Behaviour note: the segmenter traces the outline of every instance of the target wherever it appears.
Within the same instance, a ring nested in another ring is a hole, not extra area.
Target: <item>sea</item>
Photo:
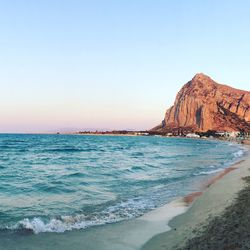
[[[241,158],[246,151],[241,145],[224,141],[180,138],[168,138],[153,136],[113,136],[79,135],[13,134],[0,134],[0,249],[41,249],[34,243],[61,235],[67,235],[68,239],[72,236],[66,232],[77,232],[83,235],[93,228],[98,235],[98,230],[108,225],[134,220],[181,197],[201,189],[202,183]],[[91,239],[85,247],[78,249],[99,249],[95,245],[95,240]],[[48,249],[57,249],[56,242],[54,246],[49,244]],[[109,249],[117,249],[112,247],[111,239]],[[130,249],[127,245],[123,249]]]

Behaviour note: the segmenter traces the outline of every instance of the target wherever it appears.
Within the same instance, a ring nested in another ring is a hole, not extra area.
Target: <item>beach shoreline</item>
[[[250,175],[250,151],[249,140],[248,143],[244,143],[244,147],[248,150],[242,159],[223,170],[215,176],[210,179],[209,182],[204,185],[204,191],[194,193],[182,198],[189,204],[191,204],[188,210],[184,213],[173,218],[169,223],[171,230],[155,236],[146,243],[140,250],[168,250],[185,248],[187,242],[196,237],[202,231],[206,229],[211,221],[217,216],[221,216],[227,207],[233,204],[239,192],[245,188],[246,184],[243,179]]]
[[[207,177],[211,180],[198,183],[199,187],[197,192],[193,192],[186,196],[180,196],[174,200],[139,217],[114,223],[99,225],[81,230],[77,230],[67,231],[63,233],[43,233],[35,234],[25,231],[16,232],[2,231],[0,236],[2,240],[0,245],[0,249],[13,249],[13,238],[15,238],[15,242],[18,246],[18,249],[36,249],[58,249],[65,250],[70,248],[74,249],[103,250],[119,249],[120,250],[137,250],[146,247],[154,238],[168,233],[172,234],[173,229],[178,227],[171,223],[177,219],[187,214],[201,197],[203,197],[206,192],[217,183],[219,179],[232,172],[237,171],[237,166],[238,166],[245,162],[245,159],[241,160],[244,157],[241,157],[233,166],[229,166],[216,174],[212,174],[212,179],[210,173]],[[153,249],[157,249],[154,241]]]

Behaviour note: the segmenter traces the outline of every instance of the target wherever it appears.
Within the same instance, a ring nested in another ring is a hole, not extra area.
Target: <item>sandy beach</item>
[[[207,184],[208,188],[202,193],[197,193],[185,198],[188,203],[192,202],[194,198],[197,198],[187,212],[172,219],[169,223],[171,231],[156,235],[141,248],[144,250],[189,249],[249,249],[249,240],[246,242],[246,234],[250,234],[245,226],[245,221],[250,221],[245,216],[249,216],[247,205],[249,202],[249,193],[250,155],[248,151],[242,160],[220,173]],[[242,230],[244,237],[238,237]],[[239,216],[239,210],[243,216]],[[250,150],[249,146],[245,146]],[[230,234],[230,237],[225,236]]]

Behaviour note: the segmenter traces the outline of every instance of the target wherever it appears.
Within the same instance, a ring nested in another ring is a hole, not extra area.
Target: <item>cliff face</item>
[[[165,117],[161,125],[153,129],[153,131],[171,131],[172,129],[187,128],[190,130],[200,132],[205,132],[209,130],[224,131],[250,131],[250,92],[232,88],[228,86],[219,84],[214,81],[209,77],[203,74],[196,74],[193,79],[184,85],[177,95],[173,106],[166,111]]]

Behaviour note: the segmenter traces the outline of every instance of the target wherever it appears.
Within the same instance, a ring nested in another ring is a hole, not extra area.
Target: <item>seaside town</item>
[[[221,139],[234,140],[238,141],[250,139],[250,132],[238,131],[222,132],[218,131],[196,132],[191,131],[185,128],[186,129],[177,128],[171,132],[163,133],[165,132],[159,133],[160,132],[157,133],[153,131],[133,131],[123,130],[101,131],[81,131],[76,133],[76,134],[89,135],[118,135],[139,136],[153,136],[172,137],[181,137],[192,138],[213,139],[213,138],[217,139]]]

